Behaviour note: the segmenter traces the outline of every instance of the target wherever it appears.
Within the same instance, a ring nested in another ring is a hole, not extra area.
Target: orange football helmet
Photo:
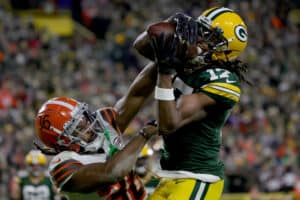
[[[103,142],[103,133],[104,129],[101,121],[97,120],[95,116],[88,110],[88,104],[79,102],[75,99],[62,97],[57,97],[49,100],[45,102],[39,110],[35,122],[35,127],[38,138],[48,147],[52,148],[59,152],[65,150],[70,150],[78,152],[91,151],[97,151],[100,147]],[[89,140],[85,139],[87,133],[90,134]],[[81,124],[84,122],[85,124],[82,128]]]

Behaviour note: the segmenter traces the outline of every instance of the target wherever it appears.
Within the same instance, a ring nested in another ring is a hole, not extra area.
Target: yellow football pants
[[[224,180],[220,180],[220,181],[213,183],[201,182],[203,181],[192,179],[163,179],[154,191],[149,197],[148,200],[220,200],[223,190]]]

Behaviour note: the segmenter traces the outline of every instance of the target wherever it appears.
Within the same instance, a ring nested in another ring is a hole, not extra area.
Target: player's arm
[[[157,127],[149,125],[142,129],[142,134],[139,134],[132,139],[122,150],[114,154],[107,162],[103,163],[95,163],[86,165],[82,165],[78,167],[69,180],[63,185],[62,189],[66,191],[73,192],[89,192],[94,191],[107,184],[115,183],[125,177],[132,169],[137,159],[139,153],[148,140],[152,135],[157,134]],[[62,166],[57,168],[58,171],[55,175],[55,171],[51,174],[54,176],[59,173],[61,173],[61,177],[65,176],[59,171]],[[57,177],[54,180],[58,181],[64,178]],[[64,173],[72,173],[67,171]],[[72,170],[72,168],[69,169]]]
[[[118,114],[118,117],[117,122],[122,133],[124,131],[130,122],[140,109],[148,98],[152,93],[154,89],[156,83],[157,73],[157,69],[154,63],[150,62],[138,75],[130,86],[128,91],[126,95],[117,102],[115,106],[115,109]]]
[[[180,99],[176,102],[173,100],[161,100],[157,99],[158,101],[158,118],[159,132],[162,134],[168,134],[173,132],[179,128],[185,125],[194,121],[198,121],[204,118],[207,114],[205,109],[210,106],[211,106],[217,103],[214,99],[203,93],[195,93],[188,95],[182,95]],[[158,74],[158,80],[157,87],[160,88],[169,89],[169,91],[172,91],[172,78],[170,75],[162,74]]]

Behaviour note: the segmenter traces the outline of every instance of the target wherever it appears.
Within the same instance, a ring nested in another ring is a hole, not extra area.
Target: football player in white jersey
[[[49,152],[56,154],[51,161],[49,168],[51,178],[56,187],[63,191],[85,193],[96,192],[102,197],[109,199],[144,199],[146,194],[142,183],[139,178],[132,170],[137,159],[139,153],[149,138],[157,132],[156,127],[151,125],[146,126],[126,145],[123,144],[121,130],[117,122],[118,115],[114,108],[111,107],[99,109],[94,112],[90,112],[87,105],[71,98],[57,97],[49,100],[44,103],[38,112],[36,120],[36,130],[38,137],[46,147],[40,146],[45,152],[51,148]]]
[[[140,179],[132,170],[136,162],[138,156],[143,147],[151,136],[157,134],[157,127],[149,124],[144,126],[138,134],[125,146],[122,140],[122,134],[132,119],[140,109],[154,89],[155,83],[151,83],[151,77],[144,78],[155,68],[145,67],[130,87],[128,93],[116,103],[114,107],[101,108],[93,112],[88,109],[88,105],[71,98],[59,97],[50,99],[42,105],[37,114],[35,125],[38,140],[35,143],[37,147],[45,153],[55,155],[50,164],[50,174],[53,182],[61,191],[85,193],[97,192],[99,196],[106,199],[123,200],[140,200],[146,198],[146,193],[143,185]]]

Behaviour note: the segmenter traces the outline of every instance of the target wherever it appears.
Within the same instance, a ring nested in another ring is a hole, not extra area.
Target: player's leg
[[[197,181],[194,179],[163,179],[158,186],[151,195],[150,194],[149,200],[189,200],[193,193],[193,192],[197,186]]]
[[[173,184],[171,180],[170,182],[171,179],[161,179],[159,184],[158,185],[148,198],[148,200],[166,200],[169,194],[169,191],[168,190],[171,186]]]
[[[150,196],[148,200],[212,200],[212,199],[216,200],[220,199],[223,189],[224,181],[219,181],[215,183],[208,183],[193,179],[164,179]]]

